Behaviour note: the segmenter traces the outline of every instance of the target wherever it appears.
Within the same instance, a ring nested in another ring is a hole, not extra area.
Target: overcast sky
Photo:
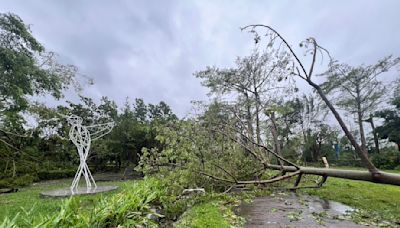
[[[126,97],[143,98],[146,102],[155,103],[164,100],[182,117],[191,110],[190,100],[206,100],[207,89],[201,87],[199,80],[194,77],[193,73],[211,65],[222,67],[232,66],[236,57],[249,54],[253,44],[252,36],[239,30],[240,26],[259,23],[273,26],[294,45],[311,36],[315,37],[321,45],[328,49],[336,59],[353,64],[372,63],[386,55],[392,54],[400,57],[400,0],[366,0],[352,1],[348,0],[322,1],[244,1],[219,1],[215,0],[205,1],[157,1],[145,0],[141,1],[57,0],[0,0],[0,12],[15,12],[29,25],[36,38],[49,50],[57,52],[65,63],[70,63],[79,67],[80,71],[95,80],[95,85],[85,90],[85,95],[98,99],[102,96],[108,96],[121,105]]]

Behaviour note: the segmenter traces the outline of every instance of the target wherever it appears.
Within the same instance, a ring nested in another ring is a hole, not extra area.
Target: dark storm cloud
[[[310,36],[317,38],[321,45],[329,49],[335,58],[355,64],[371,63],[388,54],[400,55],[398,44],[400,37],[399,1],[232,1],[66,1],[52,1],[48,0],[34,1],[11,0],[2,2],[0,8],[1,12],[15,12],[27,23],[32,24],[33,33],[47,48],[60,54],[61,59],[78,66],[82,73],[94,78],[96,85],[85,90],[85,95],[94,97],[109,96],[120,104],[127,98],[143,97],[147,102],[155,103],[163,100],[170,104],[176,112],[183,116],[190,110],[190,100],[205,99],[206,91],[192,74],[210,65],[225,67],[233,64],[236,57],[248,54],[253,46],[251,35],[240,31],[239,27],[247,24],[260,23],[272,25],[285,35],[294,46],[304,39]]]

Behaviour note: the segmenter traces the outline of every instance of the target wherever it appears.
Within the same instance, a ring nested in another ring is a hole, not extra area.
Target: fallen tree
[[[308,48],[306,53],[311,53],[312,57],[310,66],[307,71],[305,66],[298,56],[283,36],[270,26],[260,24],[244,26],[241,30],[249,30],[255,34],[255,43],[260,42],[261,38],[255,30],[257,28],[265,28],[268,32],[264,35],[270,37],[268,46],[276,45],[276,42],[279,42],[279,50],[282,45],[286,47],[289,53],[292,57],[292,63],[293,65],[291,74],[300,78],[308,83],[312,87],[313,87],[332,113],[361,160],[368,171],[361,171],[338,169],[324,168],[304,167],[294,164],[268,148],[264,145],[260,144],[258,139],[257,143],[249,137],[243,134],[240,135],[247,140],[239,143],[246,148],[246,151],[250,153],[263,163],[265,169],[280,170],[282,175],[266,180],[256,180],[250,181],[228,180],[236,184],[262,184],[271,183],[289,178],[299,175],[294,187],[297,187],[301,179],[302,175],[318,175],[323,177],[322,181],[317,186],[321,187],[328,177],[334,177],[346,179],[359,180],[385,184],[397,185],[400,186],[400,175],[384,172],[376,168],[368,157],[368,152],[366,146],[358,144],[354,136],[349,130],[339,113],[326,95],[321,86],[312,80],[315,65],[317,58],[317,53],[326,53],[332,61],[328,51],[319,45],[315,39],[311,37],[300,44]],[[258,147],[260,147],[272,154],[278,159],[280,165],[269,164],[264,158],[257,156],[257,153],[248,146],[244,145],[246,142],[250,142]],[[288,166],[282,165],[282,162],[289,163]],[[204,174],[212,178],[216,177],[209,174]],[[238,139],[230,138],[237,142]],[[290,171],[292,174],[285,174]]]
[[[311,62],[308,72],[305,67],[305,66],[284,37],[274,29],[266,25],[259,24],[255,25],[249,25],[242,28],[242,30],[251,29],[256,35],[256,42],[259,42],[260,37],[258,35],[254,30],[259,27],[267,29],[267,34],[265,35],[271,37],[269,45],[274,45],[279,40],[279,45],[283,44],[287,49],[293,58],[293,69],[292,74],[302,79],[312,86],[331,111],[344,133],[355,149],[363,164],[369,171],[359,171],[336,169],[324,169],[293,166],[281,166],[267,165],[268,168],[281,170],[285,172],[299,172],[299,174],[308,174],[325,176],[329,176],[347,179],[360,180],[393,185],[400,185],[400,174],[392,174],[378,170],[368,157],[368,153],[367,148],[358,144],[353,134],[349,130],[339,113],[325,94],[320,85],[313,81],[312,79],[314,68],[317,58],[317,53],[326,53],[329,55],[328,51],[319,45],[315,39],[311,37],[302,43],[305,47],[309,47],[307,51],[313,56]]]
[[[275,176],[270,179],[262,180],[245,180],[245,181],[234,179],[228,179],[219,177],[206,173],[200,171],[201,174],[217,180],[227,182],[238,185],[255,184],[265,184],[272,183],[298,176],[298,177],[292,189],[300,188],[298,186],[303,175],[315,175],[323,177],[317,185],[311,187],[321,187],[326,181],[328,177],[333,177],[346,179],[366,181],[370,182],[394,185],[400,186],[399,174],[390,173],[384,172],[379,170],[379,177],[369,171],[339,169],[329,168],[329,165],[325,164],[325,168],[310,167],[300,166],[286,159],[264,145],[255,142],[243,134],[238,132],[242,136],[238,138],[233,137],[229,137],[226,131],[234,129],[225,125],[225,131],[220,129],[224,127],[220,125],[218,132],[228,137],[233,141],[246,148],[247,151],[262,164],[265,170],[277,170],[281,171],[281,175]],[[271,154],[281,161],[279,165],[269,163],[269,161],[262,156],[256,151],[251,149],[250,146],[244,144],[244,142],[249,142]],[[225,170],[223,171],[229,175],[227,176],[234,177]],[[241,141],[243,138],[246,140]],[[280,165],[282,164],[288,164],[286,165]]]
[[[150,150],[144,149],[140,164],[141,170],[146,173],[172,170],[181,172],[197,186],[214,188],[223,186],[226,192],[235,187],[250,185],[264,186],[277,182],[297,177],[291,190],[306,187],[319,188],[325,183],[328,177],[332,177],[400,186],[400,175],[384,172],[376,168],[369,158],[366,147],[360,145],[343,120],[341,116],[324,92],[320,85],[313,81],[314,66],[317,59],[317,53],[330,53],[319,45],[314,38],[307,39],[303,44],[312,57],[310,66],[308,70],[285,39],[273,28],[263,25],[250,25],[243,28],[243,30],[249,29],[256,34],[255,41],[259,43],[261,39],[255,30],[259,28],[265,28],[270,39],[268,46],[276,45],[278,49],[285,47],[288,51],[278,56],[283,56],[274,67],[281,67],[277,79],[280,80],[282,74],[287,73],[283,78],[297,77],[308,83],[321,98],[335,118],[367,170],[350,170],[329,168],[326,164],[325,168],[308,167],[297,164],[284,156],[277,137],[269,143],[264,143],[257,128],[255,135],[253,125],[261,125],[260,115],[268,109],[265,104],[260,104],[261,100],[259,96],[252,100],[247,93],[243,93],[244,87],[252,83],[240,83],[237,87],[232,78],[241,74],[235,70],[229,69],[225,70],[209,68],[201,73],[203,79],[208,80],[206,84],[219,95],[228,92],[235,91],[235,96],[239,97],[237,103],[217,102],[207,105],[204,112],[196,118],[186,120],[167,126],[163,126],[159,129],[157,138],[164,147],[161,151],[154,148]],[[321,176],[319,182],[314,186],[300,186],[302,179],[305,175]],[[276,80],[266,77],[262,74],[270,74],[275,72],[266,70],[259,76],[252,66],[249,75],[268,80]],[[278,175],[267,177],[268,170],[275,170],[280,171]],[[255,118],[257,123],[252,123],[252,108],[260,116]],[[288,72],[284,72],[290,66]],[[210,179],[215,180],[214,184]]]

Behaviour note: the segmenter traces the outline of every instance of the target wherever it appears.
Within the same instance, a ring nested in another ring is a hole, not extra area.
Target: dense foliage
[[[115,102],[106,97],[102,98],[99,105],[90,98],[81,96],[80,102],[75,103],[65,100],[65,104],[52,109],[34,99],[40,95],[46,95],[58,99],[63,98],[63,92],[72,85],[79,92],[82,87],[78,83],[76,66],[59,64],[54,53],[49,52],[33,37],[29,28],[17,15],[10,14],[0,14],[0,143],[0,188],[21,186],[36,180],[56,179],[73,176],[79,160],[75,148],[68,140],[68,126],[65,119],[60,118],[60,114],[68,115],[73,114],[80,116],[85,120],[84,124],[88,125],[113,120],[117,125],[110,135],[94,143],[88,162],[92,169],[96,171],[120,171],[129,166],[135,167],[138,163],[142,147],[155,148],[161,147],[155,139],[157,126],[178,119],[168,105],[162,101],[158,104],[147,104],[141,99],[137,99],[133,102],[127,100],[123,107],[118,107]]]
[[[391,103],[394,107],[394,109],[387,109],[377,112],[377,116],[383,118],[384,122],[382,126],[377,127],[377,131],[381,138],[386,139],[387,139],[391,142],[396,143],[398,147],[399,152],[400,150],[400,81],[398,81],[398,83],[397,87],[394,92],[394,97],[391,102]]]
[[[0,14],[0,124],[0,155],[1,161],[0,166],[2,170],[0,177],[12,177],[24,175],[31,172],[33,167],[38,167],[40,162],[38,155],[38,146],[40,138],[35,130],[28,131],[26,127],[26,117],[30,111],[29,109],[33,104],[33,97],[40,95],[50,95],[57,99],[61,98],[63,89],[75,84],[75,67],[57,63],[54,53],[46,52],[44,47],[33,37],[29,29],[18,16],[9,13],[7,14]],[[29,181],[36,177],[24,178]]]

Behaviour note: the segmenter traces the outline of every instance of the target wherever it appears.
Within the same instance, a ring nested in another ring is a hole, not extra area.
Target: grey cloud
[[[35,1],[9,0],[2,3],[0,11],[16,13],[32,26],[33,33],[47,48],[60,54],[62,60],[77,65],[84,74],[94,78],[96,85],[86,90],[86,95],[95,97],[108,96],[122,104],[126,97],[142,97],[148,102],[156,103],[163,100],[170,104],[180,116],[184,116],[191,108],[190,100],[206,99],[206,91],[192,73],[204,69],[208,64],[223,67],[232,66],[236,57],[248,54],[253,46],[251,35],[240,31],[240,27],[248,24],[259,23],[271,25],[280,31],[295,47],[302,40],[310,36],[317,38],[321,45],[329,49],[334,58],[356,64],[365,62],[371,63],[388,54],[400,55],[398,44],[400,37],[400,20],[398,13],[400,2],[395,0],[377,1],[368,0],[342,1],[219,1],[143,1],[70,1],[66,0],[58,1],[43,0]]]

